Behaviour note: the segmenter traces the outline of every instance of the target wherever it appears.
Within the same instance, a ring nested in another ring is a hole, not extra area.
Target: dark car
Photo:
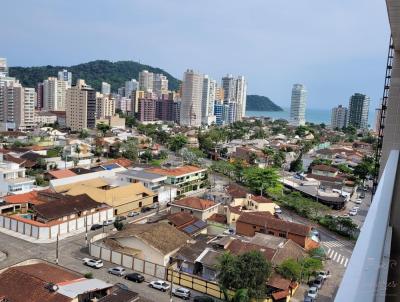
[[[129,290],[128,286],[127,286],[124,284],[120,283],[116,283],[114,286],[118,287],[125,290]]]
[[[115,219],[115,221],[123,221],[127,219],[125,216],[117,216]]]
[[[102,228],[103,226],[99,224],[93,224],[90,229],[90,230],[94,231],[92,230],[96,230]]]
[[[214,302],[214,299],[208,296],[197,296],[195,297],[194,297],[193,301],[196,302]]]
[[[149,207],[142,207],[141,210],[142,214],[143,213],[153,210]]]
[[[124,278],[127,280],[132,281],[138,283],[140,283],[144,281],[145,280],[144,276],[138,273],[129,273],[131,274],[127,274]]]

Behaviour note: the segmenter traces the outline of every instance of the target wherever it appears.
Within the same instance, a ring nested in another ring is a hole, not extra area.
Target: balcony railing
[[[380,180],[369,211],[361,230],[360,234],[335,299],[336,302],[356,302],[360,301],[364,302],[385,301],[387,284],[388,270],[390,266],[390,253],[391,247],[392,229],[389,223],[391,206],[392,202],[399,160],[399,150],[392,150],[391,152]]]

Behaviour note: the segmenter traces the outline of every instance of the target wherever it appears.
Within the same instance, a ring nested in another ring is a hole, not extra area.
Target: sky
[[[133,60],[163,69],[180,79],[187,68],[193,69],[219,80],[224,74],[244,75],[248,82],[248,93],[267,96],[280,106],[289,106],[292,84],[303,83],[308,89],[307,108],[330,108],[339,104],[347,105],[350,96],[357,91],[366,94],[372,98],[371,109],[376,107],[382,95],[389,33],[385,0],[177,0],[9,0],[2,3],[1,8],[6,14],[1,14],[0,23],[2,35],[6,37],[0,44],[0,57],[7,57],[9,66],[73,65],[98,59],[119,60]]]

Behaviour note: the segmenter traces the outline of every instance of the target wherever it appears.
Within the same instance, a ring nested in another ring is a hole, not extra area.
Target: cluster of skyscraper
[[[245,113],[246,103],[246,82],[243,76],[235,77],[228,75],[222,78],[222,85],[218,86],[217,82],[209,77],[189,70],[185,72],[179,91],[173,92],[168,90],[168,80],[165,75],[154,73],[144,70],[139,73],[138,80],[134,79],[126,81],[124,86],[117,89],[117,93],[112,93],[111,85],[105,82],[101,83],[101,93],[96,91],[79,78],[72,87],[72,73],[65,70],[59,71],[57,77],[49,77],[42,82],[37,84],[36,90],[32,88],[24,88],[17,79],[8,76],[8,71],[6,59],[0,59],[0,130],[26,130],[33,129],[36,125],[45,123],[47,115],[53,115],[62,116],[66,126],[73,131],[94,128],[96,124],[115,116],[116,109],[128,115],[134,116],[141,122],[171,121],[186,126],[196,127],[213,124],[222,125],[242,120]]]
[[[197,73],[192,70],[187,70],[184,74],[181,91],[180,120],[180,124],[186,126],[193,126],[197,127],[203,125],[210,125],[214,123],[218,125],[230,124],[236,121],[240,121],[245,114],[246,104],[246,95],[247,85],[243,75],[235,78],[230,74],[222,78],[222,86],[218,87],[217,82],[208,76]]]
[[[347,108],[340,105],[338,107],[334,107],[331,112],[331,129],[342,129],[351,126],[357,129],[368,129],[368,118],[370,98],[364,94],[356,93],[350,97],[349,103],[349,107]]]

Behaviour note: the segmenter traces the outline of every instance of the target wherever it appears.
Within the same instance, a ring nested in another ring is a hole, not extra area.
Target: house
[[[4,160],[2,152],[0,155],[0,196],[4,196],[8,194],[19,194],[29,192],[33,190],[34,186],[34,179],[26,177],[26,169],[18,163],[13,162]]]
[[[158,202],[161,204],[165,204],[174,200],[177,195],[177,190],[176,186],[172,185],[166,185],[167,176],[148,172],[140,168],[130,169],[117,173],[117,177],[122,181],[130,183],[136,183],[140,182],[147,188],[152,191],[158,193]]]
[[[44,195],[47,193],[44,191],[31,191],[31,192],[14,195],[8,195],[3,197],[3,204],[0,205],[0,214],[4,214],[11,213],[19,211],[22,213],[27,213],[27,211],[32,209],[32,205],[41,204],[45,202],[45,200],[41,200],[42,195]]]
[[[272,297],[273,301],[289,301],[291,296],[293,296],[295,291],[298,287],[300,285],[296,282],[293,282],[287,279],[286,279],[275,273],[273,273],[269,278],[267,282],[267,295],[271,297]]]
[[[103,297],[96,301],[99,302],[138,302],[145,301],[139,297],[138,293],[119,287],[116,286],[109,295]]]
[[[49,241],[54,241],[59,235],[63,238],[75,233],[84,231],[93,224],[100,223],[113,218],[113,209],[105,204],[98,203],[85,194],[77,196],[67,196],[56,193],[43,191],[29,197],[25,194],[19,199],[9,196],[5,206],[0,207],[2,210],[0,216],[0,227],[32,238]],[[7,211],[6,206],[12,206],[17,212],[10,212],[10,207]]]
[[[206,185],[207,175],[207,169],[188,165],[175,168],[154,168],[146,169],[145,171],[150,173],[162,175],[167,177],[165,183],[169,185],[175,185],[177,188],[177,195],[183,195],[190,192],[196,191],[202,188]]]
[[[178,213],[168,215],[167,218],[168,222],[179,230],[183,232],[189,236],[195,236],[201,233],[205,234],[206,232],[207,234],[207,223],[186,212],[176,212]]]
[[[171,205],[170,210],[172,214],[180,212],[187,212],[191,214],[199,219],[203,220],[207,220],[211,216],[216,213],[218,213],[219,204],[211,200],[202,199],[197,197],[187,197],[174,201]]]
[[[72,171],[68,169],[64,169],[62,170],[51,170],[47,172],[46,173],[45,177],[47,180],[56,179],[60,179],[70,177],[78,175]]]
[[[262,233],[284,238],[290,239],[301,246],[303,248],[307,250],[318,247],[318,243],[317,243],[311,239],[311,227],[302,224],[286,221],[276,218],[268,212],[242,212],[236,223],[236,234],[251,237],[255,236],[258,233]]]
[[[336,177],[338,174],[338,169],[330,166],[321,164],[322,165],[316,165],[312,166],[312,174],[316,175],[332,177]]]
[[[0,271],[0,301],[11,302],[65,302],[92,301],[106,296],[111,293],[113,285],[97,279],[86,279],[83,275],[60,266],[43,261],[31,259],[24,263],[20,263]]]
[[[84,142],[80,140],[75,139],[73,140],[68,141],[66,146],[64,146],[63,153],[64,158],[72,160],[77,163],[77,165],[89,167],[94,156],[94,155],[91,151],[91,145]]]
[[[140,183],[134,183],[118,186],[109,185],[108,182],[104,181],[103,186],[93,185],[89,182],[80,182],[70,187],[70,189],[65,193],[70,196],[77,196],[85,193],[97,202],[106,204],[114,208],[114,215],[118,215],[127,213],[131,211],[140,211],[142,207],[150,206],[155,202],[157,202],[157,194],[146,188]],[[98,182],[102,182],[100,178]]]
[[[170,260],[170,257],[175,253],[189,241],[190,237],[186,235],[169,224],[162,222],[149,224],[127,224],[123,230],[110,235],[104,239],[104,245],[109,247],[116,252],[121,252],[149,262],[163,266],[167,266]]]

